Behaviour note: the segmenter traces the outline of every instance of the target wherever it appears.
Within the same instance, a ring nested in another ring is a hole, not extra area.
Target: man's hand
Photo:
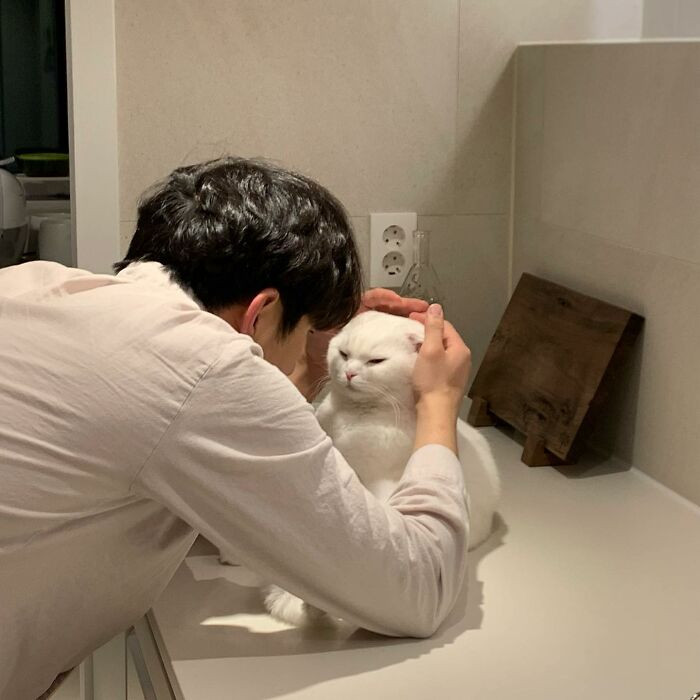
[[[418,355],[414,369],[413,382],[417,398],[416,406],[417,416],[415,449],[430,444],[442,444],[457,453],[456,432],[456,421],[468,379],[471,366],[471,353],[452,325],[444,321],[441,305],[432,304],[426,313],[411,314],[411,318],[425,323],[425,338]]]
[[[426,313],[411,313],[411,318],[425,323],[425,336],[414,367],[413,381],[419,404],[424,400],[430,400],[434,397],[440,397],[452,403],[457,411],[463,398],[471,367],[471,352],[453,326],[444,320],[442,308],[439,304],[432,304]]]
[[[394,291],[382,288],[369,289],[364,293],[359,313],[369,310],[374,310],[388,313],[396,315],[407,316],[412,313],[423,313],[427,311],[428,306],[428,302],[418,299],[402,297]]]

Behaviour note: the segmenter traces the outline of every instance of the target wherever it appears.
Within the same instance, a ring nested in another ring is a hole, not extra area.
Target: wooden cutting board
[[[530,466],[573,463],[621,367],[625,362],[643,324],[643,318],[634,313],[529,274],[523,274],[500,322],[469,392],[473,404],[467,421],[474,426],[492,425],[499,420],[511,425],[526,436],[522,461]]]

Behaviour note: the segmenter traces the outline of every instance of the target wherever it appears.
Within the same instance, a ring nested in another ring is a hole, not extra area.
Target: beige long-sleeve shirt
[[[468,528],[460,463],[447,448],[431,444],[414,453],[400,486],[387,505],[374,499],[319,427],[311,407],[283,374],[263,359],[261,348],[215,315],[206,312],[156,263],[133,264],[114,278],[40,261],[0,270],[0,698],[35,698],[47,688],[58,673],[79,663],[88,653],[143,615],[166,585],[199,532],[238,561],[322,609],[386,635],[430,635],[452,607],[463,579]]]

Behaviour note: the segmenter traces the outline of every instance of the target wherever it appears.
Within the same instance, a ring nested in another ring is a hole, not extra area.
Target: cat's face
[[[357,316],[330,342],[328,353],[328,361],[331,390],[352,401],[362,403],[393,399],[405,403],[413,401],[412,374],[418,350],[424,338],[424,327],[420,322],[374,311],[368,311]]]

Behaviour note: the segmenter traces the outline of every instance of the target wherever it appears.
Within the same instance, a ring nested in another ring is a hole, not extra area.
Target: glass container
[[[438,276],[430,261],[430,231],[415,230],[413,236],[413,245],[414,261],[400,290],[401,296],[418,298],[428,302],[444,304],[445,298]]]

